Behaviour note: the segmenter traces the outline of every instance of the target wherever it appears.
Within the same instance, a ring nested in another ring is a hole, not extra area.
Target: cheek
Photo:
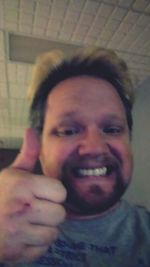
[[[131,148],[130,148],[126,151],[128,152],[124,155],[126,155],[125,162],[125,170],[127,179],[130,179],[132,174],[133,168],[133,154]]]
[[[127,180],[131,176],[133,167],[133,158],[131,146],[129,141],[125,141],[121,142],[117,142],[112,144],[114,145],[110,146],[110,149],[113,155],[120,160],[122,166],[122,170],[124,175],[124,178]]]
[[[44,141],[43,143],[40,155],[40,159],[43,171],[45,175],[52,176],[52,177],[60,179],[60,178],[62,167],[66,161],[73,150],[72,146],[70,146],[56,142],[47,142],[44,144]],[[49,145],[44,145],[46,144],[48,144]]]
[[[127,181],[130,180],[132,174],[133,166],[133,156],[131,147],[130,143],[126,143],[120,147],[120,153],[122,158],[123,168],[124,179]]]

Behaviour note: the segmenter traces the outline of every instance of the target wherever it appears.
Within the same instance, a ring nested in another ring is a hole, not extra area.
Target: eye
[[[58,137],[62,137],[73,136],[78,134],[80,130],[76,127],[63,127],[61,128],[56,130],[55,133]]]
[[[114,135],[118,135],[122,133],[123,131],[123,127],[121,126],[106,126],[105,128],[104,126],[103,132],[107,134]]]

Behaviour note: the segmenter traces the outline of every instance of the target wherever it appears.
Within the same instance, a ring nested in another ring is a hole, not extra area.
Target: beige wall
[[[130,188],[126,195],[126,198],[135,203],[138,203],[142,205],[146,206],[150,209],[150,77],[146,82],[139,87],[137,91],[137,95],[133,113],[134,123],[133,142],[132,140],[134,154],[134,158],[135,164],[133,178]]]

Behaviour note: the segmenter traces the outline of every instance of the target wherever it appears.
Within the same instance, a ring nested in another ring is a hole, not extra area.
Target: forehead
[[[102,109],[105,110],[109,109],[109,112],[125,114],[124,106],[116,90],[113,85],[106,81],[98,78],[86,76],[81,76],[77,77],[73,77],[61,82],[53,88],[52,92],[49,94],[47,102],[47,108],[50,112],[54,111],[58,113],[66,112],[73,112],[78,110],[78,114],[84,111],[90,113],[89,111],[93,111],[97,110],[97,112],[101,111]]]

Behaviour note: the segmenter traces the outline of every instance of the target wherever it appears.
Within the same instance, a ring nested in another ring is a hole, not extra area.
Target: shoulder
[[[130,204],[126,202],[125,203],[126,209],[127,211],[128,219],[134,226],[144,230],[146,231],[150,231],[150,211],[146,208],[143,206],[138,205]]]
[[[137,217],[143,219],[143,218],[148,220],[149,222],[150,218],[150,211],[145,207],[141,205],[137,205],[126,202],[126,205],[132,214]]]

